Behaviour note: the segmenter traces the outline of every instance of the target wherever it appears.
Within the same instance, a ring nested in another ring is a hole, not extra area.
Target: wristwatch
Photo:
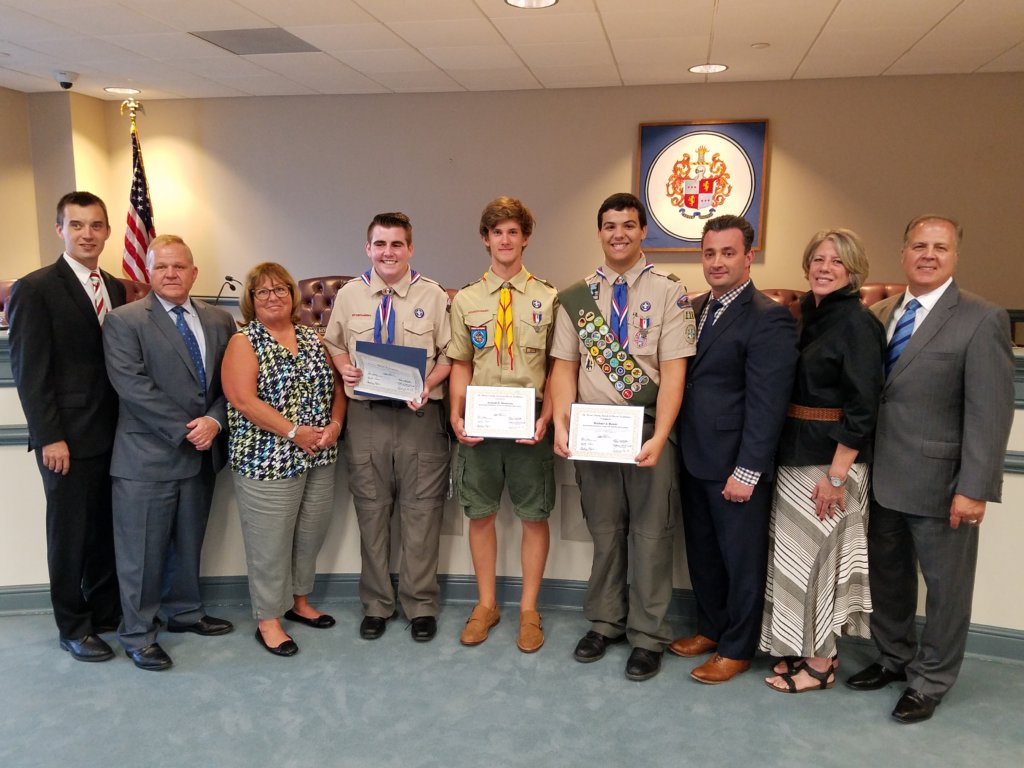
[[[299,428],[298,425],[293,424],[291,430],[287,433],[286,438],[293,441],[295,437]]]
[[[828,478],[832,487],[837,488],[843,487],[846,483],[846,479],[837,477],[830,474]]]

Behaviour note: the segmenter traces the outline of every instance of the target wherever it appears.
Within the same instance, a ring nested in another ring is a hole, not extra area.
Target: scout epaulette
[[[598,366],[621,397],[631,405],[652,406],[656,403],[658,387],[641,368],[627,351],[623,350],[595,302],[589,284],[584,280],[574,284],[559,295],[560,302],[577,325],[579,336],[592,362]]]

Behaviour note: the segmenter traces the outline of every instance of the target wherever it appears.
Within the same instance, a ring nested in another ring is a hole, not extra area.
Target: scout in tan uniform
[[[606,263],[581,282],[561,293],[552,348],[551,392],[554,400],[554,451],[567,459],[570,406],[573,402],[645,406],[646,412],[642,446],[635,465],[580,461],[575,468],[587,525],[594,541],[594,556],[584,609],[591,628],[575,647],[575,659],[585,663],[603,658],[607,645],[627,640],[633,648],[625,669],[628,679],[643,681],[659,673],[664,646],[671,640],[671,630],[664,618],[671,598],[674,528],[679,517],[678,448],[671,440],[683,393],[687,358],[695,354],[695,318],[682,286],[675,277],[656,271],[646,260],[640,246],[646,232],[646,211],[637,197],[626,193],[610,196],[598,211],[598,231]],[[628,540],[632,542],[633,577],[627,595]]]
[[[480,280],[465,287],[453,299],[451,311],[452,334],[447,356],[451,359],[451,424],[460,442],[457,477],[460,499],[470,523],[469,539],[480,598],[460,638],[463,645],[476,645],[486,640],[490,628],[499,622],[495,583],[497,548],[495,519],[503,489],[507,484],[514,509],[522,524],[522,564],[523,580],[518,648],[527,653],[538,650],[545,641],[536,603],[549,547],[548,517],[554,505],[553,457],[548,429],[551,415],[550,398],[544,397],[549,345],[558,295],[553,287],[527,272],[521,259],[535,222],[529,210],[516,198],[498,197],[483,210],[479,231],[491,258],[490,268]],[[538,399],[534,438],[527,440],[482,439],[467,436],[464,423],[466,387],[474,386],[533,387]]]
[[[368,227],[366,251],[373,267],[341,288],[335,302],[325,339],[343,380],[349,401],[344,447],[360,531],[362,564],[359,593],[365,614],[359,633],[365,639],[377,639],[384,633],[387,619],[395,615],[395,597],[390,577],[390,523],[396,495],[399,499],[401,535],[398,595],[415,641],[429,641],[435,636],[439,589],[436,576],[440,530],[449,469],[449,444],[441,399],[451,365],[444,352],[448,342],[447,294],[437,283],[421,276],[408,265],[413,252],[411,223],[405,213],[378,213]],[[420,399],[407,402],[369,398],[353,393],[363,375],[351,358],[358,340],[426,349],[426,381]]]

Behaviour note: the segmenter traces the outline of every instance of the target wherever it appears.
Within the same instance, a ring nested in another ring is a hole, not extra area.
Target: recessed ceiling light
[[[729,68],[725,65],[708,63],[706,64],[701,64],[690,67],[688,71],[695,74],[712,74],[724,72]]]
[[[540,9],[550,7],[556,4],[558,0],[505,0],[506,4],[515,7],[525,9]]]
[[[757,50],[761,50],[766,49],[770,47],[770,43],[764,42],[759,42],[757,43],[751,44],[750,48]]]
[[[129,87],[105,87],[104,91],[112,94],[125,95],[133,95],[140,94],[142,90]]]

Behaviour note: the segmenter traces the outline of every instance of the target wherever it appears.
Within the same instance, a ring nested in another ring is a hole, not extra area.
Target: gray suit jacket
[[[873,495],[886,508],[916,515],[947,517],[954,493],[981,500],[1000,501],[1004,460],[1014,409],[1013,360],[1007,312],[973,294],[960,291],[954,280],[913,335],[886,381],[881,395],[874,450]],[[872,305],[871,309],[887,328],[894,309],[902,302],[903,294]]]
[[[120,407],[111,465],[111,476],[139,480],[176,480],[194,476],[201,471],[202,453],[186,440],[188,422],[200,416],[211,416],[223,427],[211,449],[214,471],[223,468],[227,457],[227,425],[226,400],[221,387],[220,368],[226,346],[236,327],[230,315],[199,300],[192,300],[205,334],[207,390],[201,392],[196,370],[182,337],[155,294],[110,312],[104,322],[103,338],[108,375],[120,398]]]

